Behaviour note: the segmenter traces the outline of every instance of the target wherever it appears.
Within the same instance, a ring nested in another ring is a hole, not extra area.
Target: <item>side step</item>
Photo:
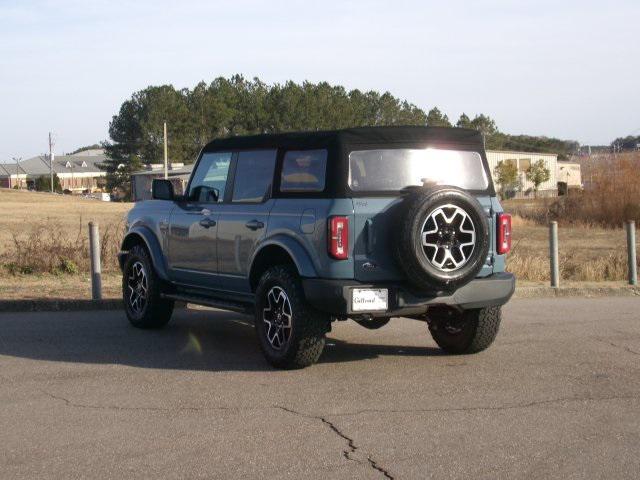
[[[161,297],[178,301],[216,308],[246,314],[252,315],[254,310],[253,303],[217,299],[215,298],[191,294],[175,293],[164,293]]]

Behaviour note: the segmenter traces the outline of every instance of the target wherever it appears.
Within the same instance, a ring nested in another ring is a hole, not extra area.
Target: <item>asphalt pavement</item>
[[[369,331],[350,321],[335,324],[319,364],[300,371],[277,371],[265,364],[246,316],[217,311],[181,310],[163,331],[142,331],[130,328],[122,312],[0,313],[0,479],[8,478],[372,478],[640,478],[640,298],[594,298],[516,299],[505,308],[502,329],[492,348],[473,356],[447,356],[440,353],[422,322],[397,318],[381,330]]]

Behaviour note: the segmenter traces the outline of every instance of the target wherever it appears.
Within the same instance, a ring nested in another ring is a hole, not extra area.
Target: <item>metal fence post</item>
[[[90,221],[89,225],[89,229],[91,268],[92,292],[92,300],[102,300],[101,277],[100,248],[99,241],[99,231],[98,224]]]
[[[559,287],[560,276],[559,273],[558,246],[558,225],[556,221],[551,221],[549,228],[550,252],[550,275],[551,287]]]
[[[628,280],[630,285],[637,285],[637,271],[636,248],[635,221],[631,220],[626,222],[627,238],[628,267]]]

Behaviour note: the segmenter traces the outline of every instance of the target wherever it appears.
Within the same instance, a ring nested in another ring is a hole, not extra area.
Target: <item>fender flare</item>
[[[168,274],[168,270],[164,255],[160,244],[156,236],[151,229],[145,226],[135,226],[126,234],[122,242],[121,252],[119,256],[121,270],[124,266],[124,259],[128,250],[125,246],[133,237],[138,237],[143,241],[150,255],[152,263],[156,272],[161,279],[167,281],[169,280]]]
[[[292,237],[282,234],[274,236],[263,242],[255,252],[251,260],[249,272],[253,271],[256,258],[260,255],[263,250],[271,246],[276,246],[285,250],[292,259],[301,277],[317,277],[317,271],[313,262],[308,252],[299,241]]]

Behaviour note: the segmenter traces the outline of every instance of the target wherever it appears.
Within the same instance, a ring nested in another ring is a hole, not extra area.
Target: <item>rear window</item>
[[[354,191],[398,191],[410,186],[437,185],[450,185],[469,190],[484,190],[488,188],[489,182],[480,154],[476,152],[428,148],[424,149],[385,149],[352,151],[349,156],[349,186]]]
[[[323,191],[325,187],[325,181],[327,154],[327,150],[320,150],[294,151],[288,151],[285,153],[282,170],[280,190],[283,192],[314,192]]]
[[[232,200],[234,202],[256,203],[261,202],[270,194],[276,158],[276,150],[270,150],[268,151],[245,151],[239,152],[238,156]]]

